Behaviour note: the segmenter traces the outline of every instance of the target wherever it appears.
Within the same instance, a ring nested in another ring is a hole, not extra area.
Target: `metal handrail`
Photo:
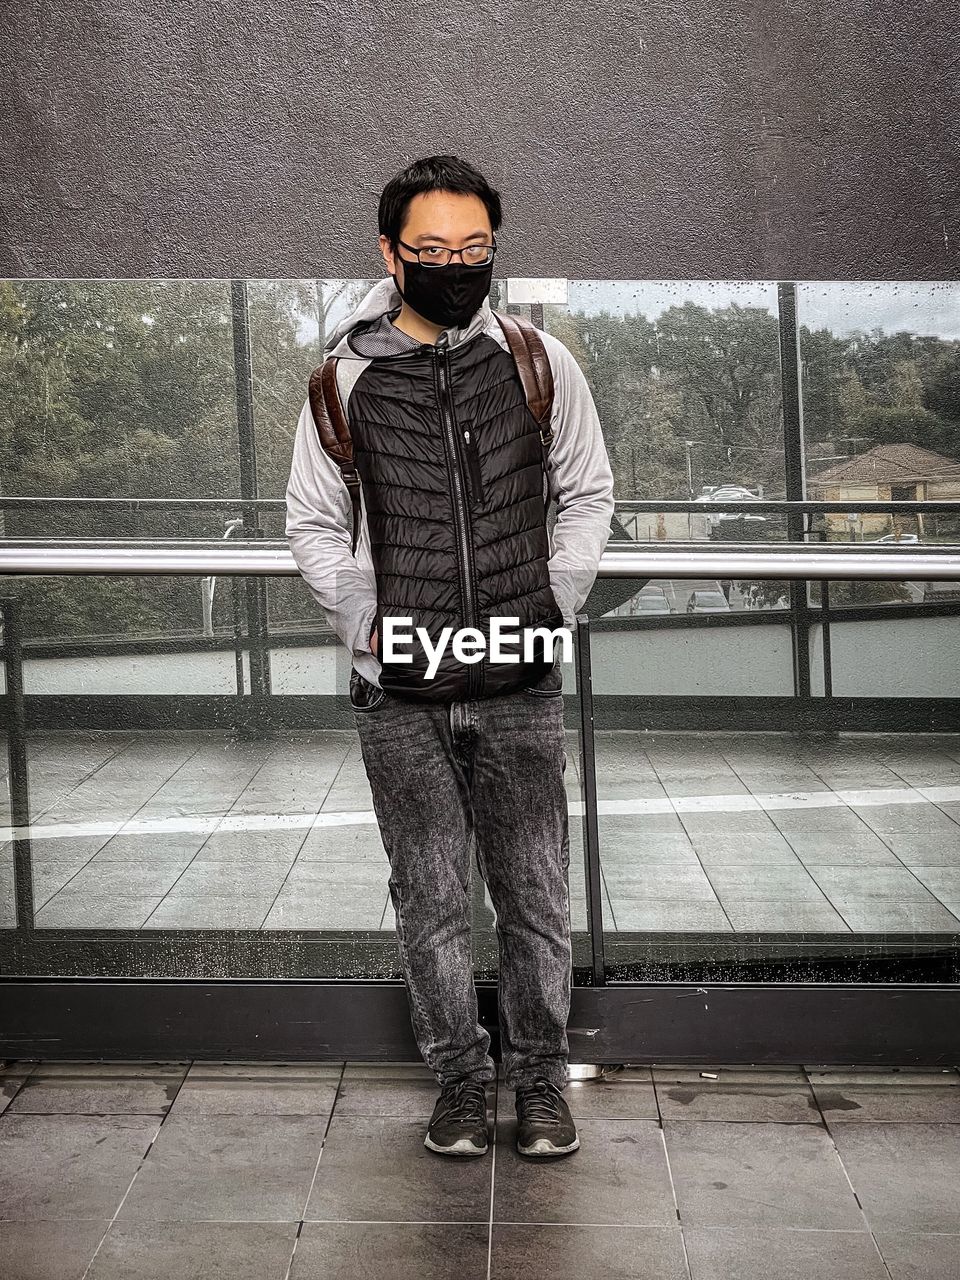
[[[696,514],[710,514],[718,512],[755,512],[821,514],[854,512],[862,514],[928,514],[960,516],[960,500],[823,500],[769,499],[696,501],[692,499],[626,499],[616,498],[616,509],[650,512],[690,512]],[[282,512],[287,506],[285,498],[246,498],[87,497],[32,496],[0,495],[0,510],[48,510],[65,511],[87,509],[145,511],[203,512],[234,509]]]
[[[887,543],[882,545],[769,542],[734,543],[677,542],[658,544],[615,544],[632,549],[607,549],[600,560],[599,578],[712,578],[762,580],[960,580],[960,545]],[[0,575],[183,575],[298,576],[299,570],[285,540],[236,541],[230,544],[208,540],[86,540],[21,539],[0,542]]]

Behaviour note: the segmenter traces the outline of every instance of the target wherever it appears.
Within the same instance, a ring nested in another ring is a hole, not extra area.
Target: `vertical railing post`
[[[242,499],[253,500],[259,498],[252,385],[252,362],[246,280],[231,280],[232,323],[237,414],[240,490]],[[271,691],[266,580],[260,577],[246,579],[247,611],[251,694],[257,699],[268,697]],[[243,505],[244,536],[251,539],[264,537],[256,509],[249,500]]]
[[[794,281],[780,281],[778,287],[779,347],[784,435],[785,495],[787,501],[806,501],[802,390],[802,371],[797,310],[797,290]],[[808,728],[811,717],[810,645],[810,613],[807,581],[791,579],[789,583],[790,614],[793,645],[794,696],[799,700],[800,728]],[[789,541],[805,541],[807,528],[807,516],[790,510],[787,514],[787,536]]]
[[[231,579],[231,602],[235,665],[235,675],[237,698],[242,700],[246,692],[246,681],[244,663],[245,648],[243,611],[244,597],[242,580],[234,575]]]
[[[26,931],[35,929],[35,910],[32,873],[32,858],[30,834],[30,810],[24,696],[21,609],[20,601],[16,598],[0,597],[0,621],[2,625],[8,714],[7,737],[9,793],[14,861],[14,881],[17,930]]]
[[[599,832],[594,713],[591,662],[589,616],[580,612],[576,617],[575,671],[580,712],[580,768],[583,803],[583,835],[587,918],[591,944],[592,985],[606,986],[606,974]]]
[[[821,578],[821,627],[822,649],[823,685],[823,694],[825,701],[833,698],[832,673],[831,624],[829,593],[829,581]]]

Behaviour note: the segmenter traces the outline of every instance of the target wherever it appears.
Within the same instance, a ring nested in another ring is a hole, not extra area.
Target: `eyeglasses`
[[[472,267],[482,267],[493,261],[497,245],[472,244],[458,250],[453,250],[439,246],[427,246],[419,249],[398,239],[398,244],[417,255],[420,264],[429,267],[447,266],[454,254],[459,254],[462,264]]]

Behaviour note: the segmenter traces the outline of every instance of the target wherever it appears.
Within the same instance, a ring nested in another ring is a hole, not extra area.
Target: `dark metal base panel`
[[[596,695],[593,699],[597,729],[642,729],[711,731],[850,732],[960,732],[960,698],[822,697],[635,695]],[[285,729],[355,729],[347,695],[275,695],[270,697],[215,695],[35,695],[24,698],[28,732],[78,730],[164,731],[208,729],[254,736]],[[564,696],[566,722],[571,728],[577,724],[577,697],[571,693]],[[0,725],[7,724],[10,715],[5,695],[0,695]]]
[[[175,1059],[422,1061],[412,1033],[404,983],[342,980],[293,981],[203,980],[7,980],[0,982],[0,1058]],[[960,1066],[960,985],[721,984],[717,985],[616,983],[603,987],[573,988],[568,1031],[571,1063],[609,1064],[874,1065],[935,1069]],[[499,1061],[496,983],[477,983],[481,1022],[491,1033],[491,1051]]]

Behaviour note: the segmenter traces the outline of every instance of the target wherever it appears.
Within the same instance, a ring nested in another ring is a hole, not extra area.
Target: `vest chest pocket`
[[[463,433],[465,454],[470,482],[471,493],[475,504],[479,506],[484,503],[485,497],[479,455],[475,438],[470,428],[464,428]]]

